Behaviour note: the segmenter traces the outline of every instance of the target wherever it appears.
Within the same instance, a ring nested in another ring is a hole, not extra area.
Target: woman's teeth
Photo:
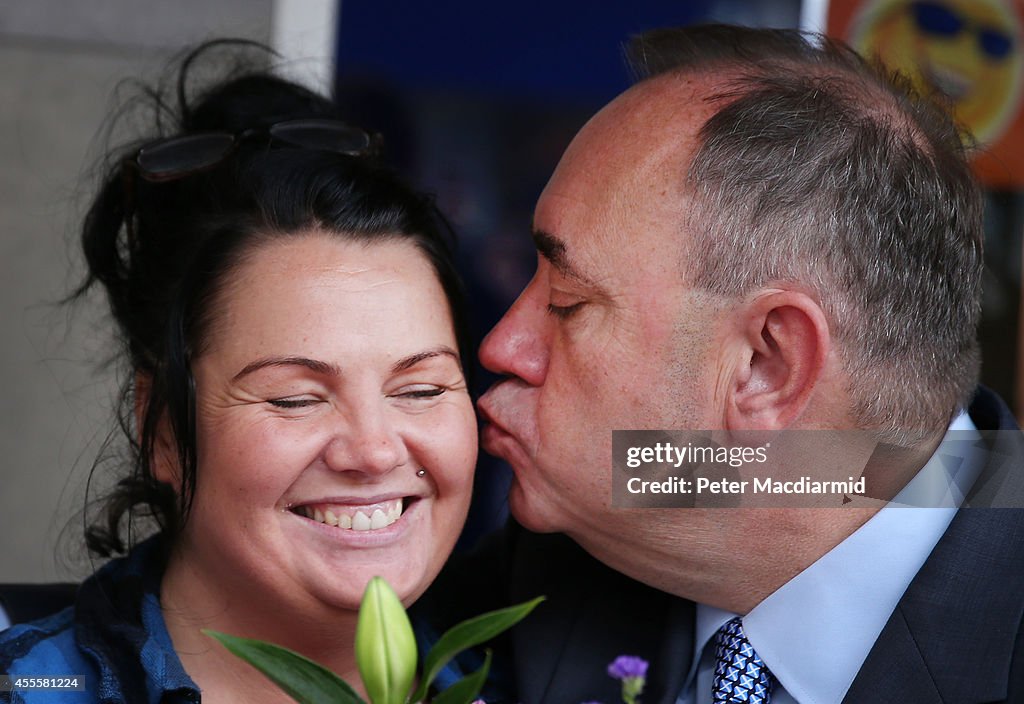
[[[318,522],[345,529],[360,531],[377,530],[391,525],[401,517],[403,510],[403,500],[399,498],[389,501],[363,506],[328,504],[313,504],[296,507],[294,511],[300,515]]]

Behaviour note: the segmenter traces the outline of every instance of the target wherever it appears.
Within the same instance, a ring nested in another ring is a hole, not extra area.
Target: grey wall
[[[112,92],[121,78],[158,75],[170,55],[186,45],[213,36],[242,36],[269,41],[273,0],[8,0],[0,5],[0,390],[0,581],[37,581],[79,577],[89,567],[82,550],[80,517],[86,478],[104,437],[113,427],[113,406],[117,392],[116,371],[101,364],[115,349],[99,296],[74,307],[55,304],[82,274],[75,243],[77,227],[96,181],[87,173],[101,148],[95,137],[111,107]],[[66,526],[65,550],[57,552],[58,540]]]

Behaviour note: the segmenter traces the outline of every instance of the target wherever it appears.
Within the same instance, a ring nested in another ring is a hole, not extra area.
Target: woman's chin
[[[382,577],[394,591],[404,606],[408,607],[418,599],[436,575],[427,575],[423,572],[406,568],[399,571],[387,569],[378,569],[374,570],[362,569],[352,571],[329,587],[322,585],[313,594],[317,601],[337,610],[358,611],[367,586],[373,577]]]

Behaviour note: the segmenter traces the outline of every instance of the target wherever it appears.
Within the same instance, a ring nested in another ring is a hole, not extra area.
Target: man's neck
[[[614,569],[664,592],[743,615],[859,529],[925,465],[943,437],[943,432],[914,448],[886,447],[856,461],[877,480],[871,498],[882,499],[869,506],[848,506],[832,508],[695,508],[659,510],[648,532],[636,545],[625,545],[613,531],[599,535],[571,535],[587,552]]]

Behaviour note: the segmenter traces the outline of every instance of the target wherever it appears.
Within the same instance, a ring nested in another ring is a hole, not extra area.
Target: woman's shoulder
[[[5,678],[3,690],[9,689],[6,680],[10,680],[10,691],[0,692],[0,701],[28,704],[51,701],[58,695],[62,704],[78,704],[95,701],[96,686],[90,686],[90,682],[96,677],[94,669],[77,644],[74,630],[75,622],[73,606],[37,621],[14,625],[0,634],[0,677]]]
[[[68,607],[63,610],[39,620],[14,625],[0,633],[0,673],[10,673],[14,670],[10,666],[24,663],[43,666],[51,664],[59,666],[76,657],[81,657],[74,639],[74,607]],[[66,668],[62,668],[58,671],[67,672]]]
[[[111,560],[85,581],[78,590],[74,605],[41,620],[16,625],[0,633],[0,673],[25,676],[31,685],[38,686],[38,680],[78,678],[82,691],[63,689],[58,697],[61,704],[76,704],[101,700],[134,701],[158,701],[163,692],[172,691],[198,695],[194,683],[187,677],[174,650],[164,623],[157,591],[162,567],[150,541],[135,546],[128,556]],[[31,686],[8,695],[0,691],[0,702],[52,702],[58,699],[55,689],[35,689]]]

